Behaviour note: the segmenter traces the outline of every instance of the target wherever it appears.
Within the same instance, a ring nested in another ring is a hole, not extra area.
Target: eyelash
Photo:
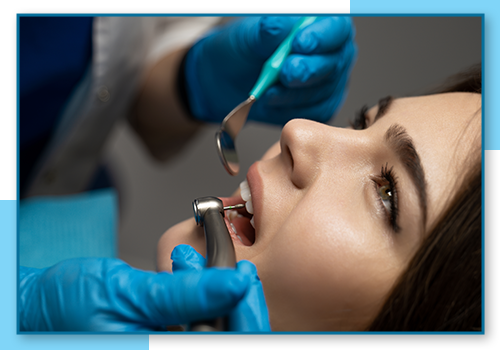
[[[394,231],[397,233],[401,230],[398,224],[397,225],[399,211],[398,206],[398,200],[397,179],[392,166],[389,170],[387,165],[382,166],[380,175],[372,178],[379,204],[386,214],[387,220]],[[355,118],[350,122],[351,126],[354,130],[363,130],[367,128],[367,114],[368,108],[366,104],[355,114]],[[387,186],[390,194],[390,209],[387,208],[379,191],[383,186]]]
[[[381,174],[378,176],[374,176],[372,179],[378,198],[378,202],[380,206],[386,213],[388,222],[392,228],[396,233],[400,232],[400,228],[398,224],[397,225],[399,211],[398,204],[398,200],[397,179],[392,166],[389,170],[387,164],[381,168]],[[380,193],[380,189],[384,187],[384,186],[388,186],[388,191],[385,193],[389,193],[390,208],[388,210]]]
[[[351,121],[350,122],[351,127],[355,130],[362,130],[367,128],[367,116],[366,114],[368,110],[368,106],[364,105],[361,109],[362,110],[359,111],[355,114],[355,118]]]

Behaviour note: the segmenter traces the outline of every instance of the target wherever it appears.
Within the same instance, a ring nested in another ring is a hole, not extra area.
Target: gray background
[[[249,166],[260,158],[267,148],[279,139],[280,128],[248,123],[238,138],[237,144],[243,169],[238,177],[230,177],[219,162],[214,145],[214,136],[217,126],[207,126],[182,153],[168,163],[163,164],[153,161],[133,133],[125,123],[117,127],[107,146],[106,158],[117,181],[120,197],[119,257],[135,267],[151,270],[155,269],[156,244],[163,232],[174,224],[192,216],[191,202],[195,198],[208,195],[229,196],[244,178]],[[348,96],[344,104],[330,124],[336,126],[344,126],[364,104],[373,105],[382,97],[389,95],[402,96],[421,94],[438,85],[448,76],[481,61],[481,17],[354,17],[359,54],[351,78]]]

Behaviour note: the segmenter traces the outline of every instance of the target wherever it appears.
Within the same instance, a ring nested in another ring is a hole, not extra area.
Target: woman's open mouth
[[[240,184],[241,196],[237,196],[228,198],[221,198],[225,206],[240,204],[245,202],[245,209],[231,210],[227,210],[225,213],[225,221],[234,242],[238,243],[239,242],[246,246],[250,246],[254,244],[255,240],[255,233],[253,213],[253,204],[251,198],[250,189],[246,180]]]

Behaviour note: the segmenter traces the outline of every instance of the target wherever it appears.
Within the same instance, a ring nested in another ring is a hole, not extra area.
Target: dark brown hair
[[[447,209],[441,215],[436,224],[426,237],[405,271],[399,278],[381,310],[369,327],[368,331],[482,331],[482,321],[482,198],[481,147],[476,150],[472,150],[464,167],[467,170],[456,188],[460,189],[449,202]],[[444,85],[432,93],[463,92],[482,93],[481,82],[481,65],[475,65],[468,70],[453,77]]]

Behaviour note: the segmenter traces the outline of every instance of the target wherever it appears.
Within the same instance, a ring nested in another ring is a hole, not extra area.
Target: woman
[[[247,259],[256,264],[264,288],[272,329],[276,331],[353,331],[374,330],[437,331],[481,331],[481,71],[479,66],[456,77],[454,82],[432,95],[404,98],[382,98],[376,107],[361,110],[351,129],[342,129],[304,120],[293,120],[284,126],[279,144],[274,145],[259,162],[251,166],[240,194],[224,199],[225,205],[247,201],[248,213],[229,214],[227,220],[238,260]],[[204,255],[204,234],[191,218],[175,226],[164,234],[158,245],[158,269],[171,270],[170,254],[175,245],[187,243]]]

